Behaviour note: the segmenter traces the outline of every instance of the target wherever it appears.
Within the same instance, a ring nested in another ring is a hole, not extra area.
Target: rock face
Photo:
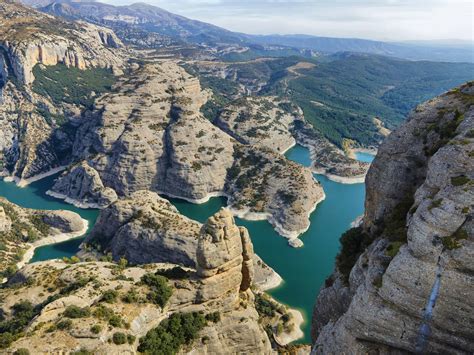
[[[3,313],[9,321],[13,317],[12,306],[20,299],[38,306],[38,314],[31,323],[25,326],[25,330],[8,349],[26,348],[44,352],[59,352],[81,349],[101,353],[137,352],[138,340],[174,313],[200,312],[205,315],[218,315],[217,319],[209,322],[199,333],[196,340],[180,349],[180,353],[207,354],[221,353],[224,348],[227,353],[243,353],[268,354],[273,353],[267,334],[259,322],[259,316],[255,308],[254,296],[249,287],[252,282],[253,268],[249,262],[254,257],[252,244],[245,231],[237,227],[229,211],[223,210],[214,215],[198,232],[199,238],[197,244],[197,272],[191,269],[181,270],[187,277],[165,279],[171,293],[169,300],[161,307],[144,297],[151,290],[139,280],[146,274],[166,274],[171,269],[176,270],[176,265],[164,264],[150,264],[145,267],[120,268],[115,264],[104,262],[84,262],[68,265],[61,261],[51,261],[27,265],[8,284],[23,283],[28,279],[31,286],[22,287],[20,292],[15,293],[15,288],[5,288],[1,290]],[[72,305],[90,310],[85,316],[68,318],[65,312]],[[111,340],[118,331],[128,334],[131,340],[121,345]],[[109,314],[113,314],[121,320],[121,325],[110,325],[104,317],[104,305]],[[116,300],[107,303],[102,300],[106,292],[112,292],[116,291]],[[51,326],[69,320],[69,326],[50,331]],[[47,284],[50,293],[49,298],[42,290]],[[124,296],[131,294],[135,297],[124,300]],[[93,331],[92,325],[100,325],[97,331]],[[38,331],[29,332],[30,328]]]
[[[202,229],[198,244],[197,255],[197,272],[203,279],[199,297],[203,299],[213,299],[223,297],[227,294],[231,293],[235,295],[239,291],[247,291],[252,283],[254,271],[252,261],[253,251],[253,247],[247,232],[245,228],[240,228],[236,226],[232,215],[228,210],[222,210],[215,215],[209,218],[207,222]]]
[[[138,190],[149,190],[199,203],[205,201],[211,196],[226,195],[230,197],[230,207],[239,215],[252,218],[267,218],[285,236],[295,238],[309,226],[309,214],[324,195],[321,187],[313,178],[310,171],[290,162],[276,152],[263,147],[241,144],[203,117],[199,110],[208,98],[207,92],[201,90],[199,82],[172,61],[156,64],[148,64],[139,68],[128,78],[123,79],[116,87],[116,92],[105,95],[96,101],[95,108],[85,124],[79,129],[73,151],[78,161],[84,161],[98,173],[103,185],[116,191],[119,196],[129,196]],[[68,198],[77,199],[76,194],[68,193]],[[309,192],[304,195],[297,193],[303,189]],[[67,175],[63,177],[68,185],[70,179]]]
[[[198,242],[202,231],[209,227],[211,231],[221,226],[221,233],[231,234],[233,242],[242,244],[242,249],[238,254],[243,256],[242,269],[243,279],[241,287],[246,290],[253,280],[259,288],[264,289],[270,286],[276,287],[282,279],[258,257],[253,252],[253,248],[247,230],[236,226],[233,218],[226,209],[222,211],[205,225],[189,219],[181,215],[172,204],[160,197],[155,193],[147,191],[141,191],[134,193],[129,199],[121,199],[102,211],[93,229],[85,241],[85,245],[100,246],[100,250],[106,253],[110,252],[115,260],[125,257],[129,262],[136,264],[157,263],[162,262],[179,264],[184,266],[197,267],[199,263],[197,252],[206,254],[203,249],[198,249]],[[242,242],[236,242],[236,235],[241,236]],[[207,260],[207,256],[203,255],[203,260]]]
[[[313,353],[366,353],[372,351],[387,353],[402,352],[467,354],[474,351],[473,315],[474,305],[471,295],[473,291],[474,189],[474,106],[474,83],[468,83],[418,107],[405,124],[390,135],[380,149],[367,177],[366,210],[363,227],[353,232],[353,237],[372,241],[355,262],[346,283],[341,273],[336,273],[320,294],[315,307],[313,329],[315,342]],[[337,265],[346,265],[343,248]],[[344,245],[355,245],[346,238]]]
[[[69,125],[70,120],[80,120],[82,106],[64,102],[58,103],[46,94],[33,90],[33,69],[37,64],[44,68],[60,63],[67,66],[81,69],[92,68],[109,68],[118,74],[124,63],[122,46],[120,42],[110,30],[89,24],[68,22],[44,14],[18,4],[7,2],[0,2],[0,148],[1,174],[13,176],[20,180],[26,180],[70,163],[71,150],[78,123]]]
[[[296,107],[292,107],[290,103],[282,101],[275,97],[244,97],[233,102],[224,109],[215,121],[215,124],[231,135],[240,142],[244,144],[250,144],[263,147],[267,147],[277,152],[284,152],[295,144],[295,140],[291,134],[291,130],[295,118],[303,116],[302,110]],[[286,110],[286,106],[291,107],[292,113]]]
[[[340,149],[330,142],[318,132],[313,129],[307,122],[300,120],[295,122],[293,131],[297,141],[299,144],[308,148],[310,152],[312,163],[312,170],[316,173],[325,175],[331,180],[344,183],[352,183],[363,182],[369,168],[370,164],[358,161],[349,157]]]
[[[29,84],[33,82],[34,78],[32,71],[35,64],[54,65],[60,63],[81,69],[94,66],[113,68],[119,69],[122,65],[114,50],[122,46],[120,41],[111,30],[85,23],[78,24],[64,21],[14,3],[1,2],[0,7],[0,46],[3,52],[7,54],[8,60],[12,65],[13,73],[21,83]]]
[[[98,172],[87,164],[85,161],[76,166],[72,167],[70,172],[67,172],[55,182],[49,194],[55,197],[63,198],[70,202],[79,206],[80,207],[95,207],[102,208],[109,205],[117,200],[117,195],[113,189],[105,187],[104,186]]]
[[[117,260],[121,257],[125,257],[130,262],[134,264],[143,264],[155,262],[167,262],[195,267],[197,242],[200,228],[199,223],[190,220],[180,214],[172,204],[160,197],[155,193],[147,191],[139,191],[132,194],[129,199],[120,200],[101,212],[97,222],[84,243],[101,246],[101,250],[112,253],[113,258]]]

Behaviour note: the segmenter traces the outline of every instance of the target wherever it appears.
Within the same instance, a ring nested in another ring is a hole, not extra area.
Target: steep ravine
[[[338,257],[336,270],[319,293],[313,313],[313,354],[364,354],[373,351],[380,353],[421,353],[468,354],[474,351],[473,251],[474,221],[474,84],[471,82],[417,107],[405,124],[389,136],[381,147],[367,176],[366,210],[362,226],[346,233],[342,239],[342,250]]]

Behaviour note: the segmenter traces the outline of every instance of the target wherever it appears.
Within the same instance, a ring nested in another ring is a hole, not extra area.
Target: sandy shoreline
[[[85,203],[78,200],[73,199],[63,194],[58,193],[50,190],[48,190],[47,192],[46,190],[46,195],[62,200],[67,203],[73,205],[78,208],[85,209],[103,209],[107,206],[102,207],[97,204],[89,203]]]
[[[4,181],[9,182],[15,182],[18,187],[25,187],[31,183],[34,182],[38,181],[44,178],[58,173],[66,169],[68,167],[66,166],[60,166],[49,171],[41,174],[36,175],[33,177],[26,179],[21,179],[15,176],[4,176]]]

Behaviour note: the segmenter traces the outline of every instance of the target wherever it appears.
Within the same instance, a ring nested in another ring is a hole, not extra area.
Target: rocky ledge
[[[153,264],[128,266],[124,257],[117,264],[106,261],[80,261],[76,259],[35,263],[25,267],[9,281],[7,287],[1,289],[3,326],[8,326],[8,332],[1,335],[1,346],[11,351],[27,349],[31,352],[51,352],[85,351],[101,353],[153,353],[157,351],[202,354],[219,353],[224,349],[230,353],[248,353],[269,354],[276,353],[266,332],[274,326],[263,314],[258,313],[260,296],[251,290],[254,278],[252,243],[245,230],[236,226],[230,213],[224,210],[211,217],[200,230],[196,246],[196,269],[170,264]],[[289,319],[288,330],[293,321],[291,315],[284,319]]]
[[[342,250],[337,259],[337,271],[328,279],[317,300],[313,317],[314,354],[347,353],[365,354],[373,351],[381,353],[435,353],[468,354],[474,351],[473,315],[474,311],[473,290],[474,206],[474,83],[471,82],[417,107],[404,125],[390,135],[381,147],[367,177],[366,212],[362,226],[346,233],[342,239]]]

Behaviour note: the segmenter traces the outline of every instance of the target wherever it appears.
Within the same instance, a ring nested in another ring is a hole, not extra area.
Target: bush
[[[12,354],[17,355],[30,355],[30,354],[29,350],[24,348],[19,348],[21,349],[18,349]]]
[[[139,294],[137,293],[135,289],[130,289],[127,293],[122,296],[121,300],[126,303],[136,303],[140,302],[141,298]]]
[[[464,175],[459,175],[461,176],[453,177],[451,179],[451,184],[454,186],[462,186],[466,184],[470,181],[470,179]]]
[[[108,290],[104,292],[101,298],[101,302],[111,303],[115,303],[117,299],[118,295],[118,292],[114,290]]]
[[[339,253],[336,258],[336,264],[338,269],[343,276],[345,281],[348,282],[350,273],[357,260],[362,252],[369,246],[372,241],[369,235],[365,233],[361,227],[359,227],[350,229],[344,233],[340,239],[341,245],[341,249]]]
[[[70,319],[66,319],[64,320],[60,320],[60,321],[56,323],[56,328],[60,330],[66,330],[71,328],[72,326],[72,321]]]
[[[127,342],[127,338],[126,334],[119,332],[117,332],[113,334],[113,343],[117,345],[121,345],[126,343]]]
[[[113,327],[123,327],[121,326],[125,323],[124,322],[122,318],[122,317],[116,314],[113,314],[109,319],[109,324]]]
[[[128,334],[127,337],[127,341],[130,345],[134,344],[134,343],[136,339],[136,337],[130,334]]]
[[[206,326],[206,321],[203,315],[194,311],[193,313],[175,313],[160,323],[159,326],[149,331],[145,337],[140,338],[138,349],[139,352],[151,354],[173,354],[178,352],[182,345],[189,344],[197,338],[197,334]]]
[[[15,339],[15,338],[11,333],[8,332],[0,334],[0,349],[3,349],[8,348]]]
[[[163,308],[172,294],[172,289],[168,285],[167,281],[169,281],[164,277],[159,275],[153,274],[145,274],[140,280],[151,289],[147,296],[150,301],[158,305]]]
[[[259,316],[264,317],[268,317],[273,318],[278,310],[278,305],[263,294],[256,294],[255,297],[255,306]]]
[[[178,266],[168,269],[161,269],[156,272],[156,275],[160,275],[165,277],[169,279],[176,279],[174,280],[183,279],[187,279],[189,276],[190,272],[189,272]]]
[[[218,323],[220,320],[221,319],[220,312],[217,311],[206,315],[205,318],[208,321],[212,321],[214,323]]]
[[[90,311],[89,307],[85,307],[83,308],[73,305],[69,305],[66,309],[63,314],[65,317],[74,319],[77,318],[84,318],[90,316]]]
[[[90,331],[94,334],[99,334],[102,330],[102,326],[97,324],[95,325],[93,325],[90,329]]]

